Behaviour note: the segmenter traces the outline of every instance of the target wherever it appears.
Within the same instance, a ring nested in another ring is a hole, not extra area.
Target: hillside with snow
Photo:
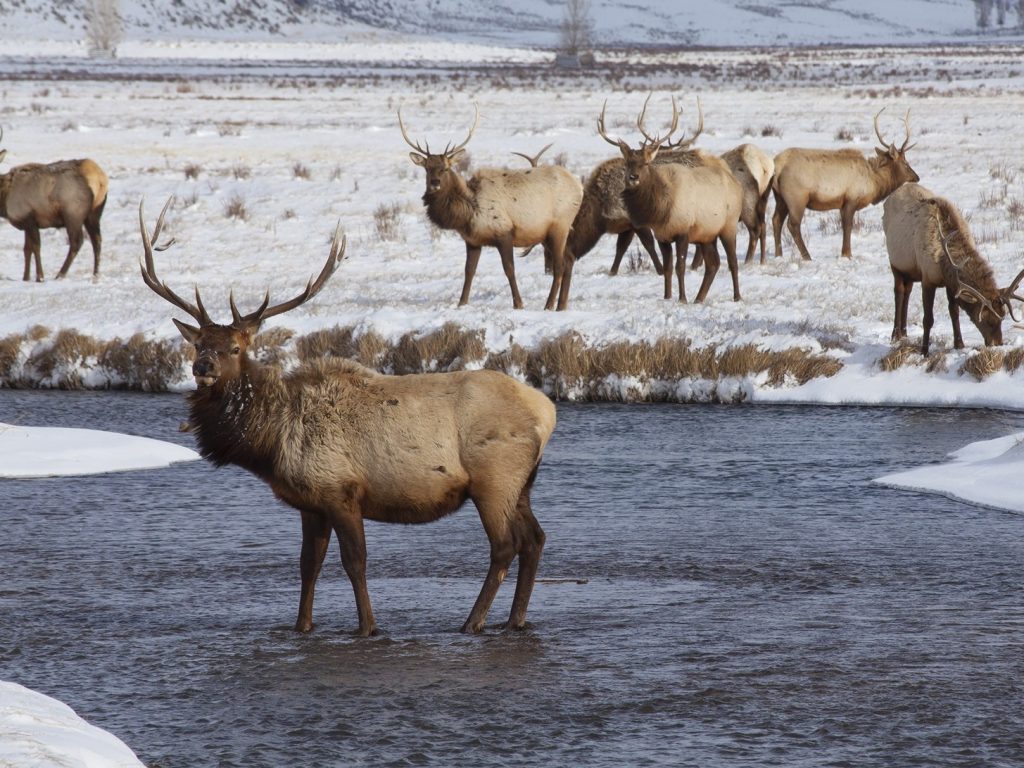
[[[1017,11],[1011,9],[1001,20],[994,12],[986,30],[979,30],[973,0],[817,0],[797,3],[780,0],[705,0],[698,2],[651,0],[592,0],[589,13],[595,47],[785,46],[831,44],[877,45],[976,42],[980,39],[1019,38]],[[557,47],[566,4],[549,0],[426,0],[260,0],[225,2],[214,0],[119,0],[127,42],[149,40],[279,40],[319,42],[343,42],[368,39],[420,38],[553,49]],[[86,3],[75,0],[7,0],[0,5],[0,56],[21,40],[77,41],[84,37]]]

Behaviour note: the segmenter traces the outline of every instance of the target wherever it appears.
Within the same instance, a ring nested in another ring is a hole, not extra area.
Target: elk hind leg
[[[39,229],[34,226],[30,226],[25,229],[24,244],[24,264],[23,281],[29,281],[31,273],[31,265],[33,257],[35,262],[36,281],[43,281],[44,278],[41,263],[41,241]]]
[[[517,552],[516,530],[514,526],[515,516],[510,509],[516,503],[507,498],[505,494],[493,489],[472,492],[471,496],[476,506],[490,544],[490,565],[476,602],[461,629],[462,633],[478,633],[484,628],[487,614]]]
[[[773,236],[775,248],[775,254],[776,258],[782,258],[782,227],[786,220],[789,214],[789,210],[783,197],[777,190],[774,194],[775,203],[775,207],[772,219],[773,229]]]
[[[100,218],[103,209],[102,206],[92,211],[85,221],[85,228],[90,240],[94,258],[94,268],[93,273],[94,277],[99,275],[102,244],[102,235],[100,225]]]
[[[58,280],[66,276],[71,265],[82,245],[84,241],[83,228],[83,222],[75,222],[67,225],[67,232],[69,243],[69,249],[66,258],[57,275]]]
[[[545,534],[532,512],[530,494],[539,466],[534,469],[520,494],[516,507],[516,534],[519,562],[516,588],[507,625],[507,629],[521,629],[525,624],[525,617],[534,586],[541,555],[546,538]]]
[[[608,273],[612,276],[617,275],[622,259],[633,239],[634,235],[634,230],[629,229],[618,234],[616,241],[616,251],[612,266]]]
[[[365,637],[375,634],[377,630],[368,592],[366,577],[366,550],[365,535],[362,515],[354,500],[347,500],[332,514],[332,523],[340,545],[342,563],[353,589],[358,614],[359,624],[356,634]]]
[[[301,511],[302,525],[302,542],[300,560],[301,594],[295,630],[304,633],[311,631],[314,626],[312,618],[315,586],[324,560],[330,539],[331,527],[330,520],[325,516],[315,512]]]
[[[513,241],[509,238],[500,242],[496,246],[499,252],[503,269],[510,286],[513,302],[513,308],[518,309],[523,309],[523,303],[518,288],[515,273]],[[560,277],[559,273],[561,265],[559,257],[554,260],[556,270],[555,275],[556,278]]]
[[[802,236],[801,229],[802,219],[805,212],[804,208],[794,209],[790,209],[787,225],[789,231],[794,240],[803,259],[810,261],[811,257]]]
[[[716,240],[713,240],[702,246],[704,257],[704,273],[701,285],[695,300],[696,303],[702,303],[706,297],[707,294],[720,266],[720,256],[718,252]],[[735,252],[732,257],[735,258]]]
[[[767,238],[766,213],[770,187],[759,197],[755,212],[757,220],[757,233],[760,249],[760,264],[766,264],[766,242]]]

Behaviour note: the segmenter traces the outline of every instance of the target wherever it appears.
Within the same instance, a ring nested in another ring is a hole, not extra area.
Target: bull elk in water
[[[786,149],[774,158],[775,174],[772,184],[775,201],[773,228],[776,257],[782,257],[781,230],[788,217],[788,228],[803,259],[810,260],[810,255],[802,237],[800,226],[806,210],[825,211],[839,209],[843,233],[842,257],[852,258],[851,237],[854,216],[857,211],[882,201],[904,183],[919,181],[919,176],[907,162],[906,153],[910,148],[909,109],[904,120],[906,138],[900,147],[886,142],[879,129],[878,119],[884,108],[874,116],[874,129],[882,147],[875,150],[876,156],[868,159],[859,151],[851,149],[826,150],[795,148]]]
[[[465,276],[459,306],[467,305],[482,246],[492,246],[498,249],[511,290],[514,309],[523,307],[515,276],[513,248],[543,244],[551,255],[553,282],[545,307],[552,310],[561,277],[563,255],[567,238],[582,197],[582,184],[571,172],[559,166],[542,166],[519,170],[504,168],[481,168],[468,180],[462,178],[453,166],[457,157],[463,153],[475,130],[480,114],[476,111],[473,125],[464,141],[439,153],[430,153],[428,144],[423,147],[409,139],[399,111],[398,118],[403,138],[416,151],[409,153],[412,162],[426,170],[426,190],[423,197],[429,219],[440,228],[456,231],[465,240],[466,250]]]
[[[345,249],[337,231],[324,269],[295,298],[270,306],[269,293],[255,311],[242,316],[231,297],[232,323],[216,324],[205,311],[197,287],[195,304],[180,297],[157,277],[153,257],[167,205],[150,237],[140,203],[140,226],[144,249],[143,279],[152,291],[195,319],[197,326],[173,319],[180,332],[196,349],[193,373],[198,388],[189,397],[190,421],[202,455],[216,465],[235,464],[264,479],[278,498],[300,511],[302,521],[301,590],[296,631],[311,631],[314,588],[333,530],[339,540],[342,563],[354,589],[360,636],[374,634],[376,627],[367,589],[364,520],[410,524],[432,522],[459,509],[468,498],[474,501],[490,543],[490,569],[462,631],[477,632],[483,628],[488,610],[515,556],[519,557],[517,584],[507,627],[523,627],[545,537],[531,510],[530,495],[543,452],[555,425],[555,407],[545,395],[503,374],[486,370],[399,376],[381,375],[352,361],[332,359],[306,363],[286,375],[258,363],[246,354],[262,322],[303,304],[317,294],[339,265]]]
[[[1011,300],[1024,300],[1014,293],[1024,277],[1023,269],[1005,289],[997,287],[991,267],[978,251],[965,219],[951,202],[934,194],[919,184],[909,183],[890,195],[883,207],[883,226],[894,282],[895,312],[892,341],[907,337],[907,310],[913,283],[921,281],[924,313],[922,355],[928,355],[930,332],[934,321],[933,306],[937,287],[945,288],[954,336],[954,348],[964,347],[959,320],[960,309],[964,310],[981,333],[986,346],[1002,345],[1001,324],[1008,313],[1013,318]]]
[[[735,241],[744,191],[726,163],[718,157],[698,151],[699,163],[693,166],[677,162],[660,165],[655,162],[660,151],[678,127],[679,110],[673,98],[672,126],[664,137],[650,136],[643,127],[644,111],[636,121],[644,139],[638,150],[621,140],[610,138],[604,130],[603,111],[598,128],[600,135],[608,142],[619,147],[626,164],[626,181],[623,199],[634,227],[650,227],[659,243],[664,261],[664,293],[666,300],[672,297],[672,277],[674,257],[680,301],[686,301],[684,282],[687,249],[690,242],[703,244],[704,276],[695,301],[703,302],[721,263],[715,243],[719,239],[725,248],[732,279],[734,300],[740,299]]]
[[[57,277],[64,278],[83,243],[83,226],[88,234],[94,255],[93,275],[98,277],[102,242],[100,221],[107,199],[108,177],[96,163],[88,158],[43,164],[35,163],[19,165],[0,175],[0,215],[24,233],[24,265],[23,280],[30,281],[30,267],[34,255],[36,281],[42,281],[44,277],[41,261],[41,242],[40,229],[62,228],[66,230],[69,243],[68,253]],[[0,150],[0,162],[6,156],[6,150]]]

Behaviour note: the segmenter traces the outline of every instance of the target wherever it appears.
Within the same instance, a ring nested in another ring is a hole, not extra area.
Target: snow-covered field
[[[607,99],[609,131],[635,142],[634,119],[650,87],[653,91],[650,125],[668,118],[670,94],[679,97],[688,127],[694,123],[696,96],[703,101],[706,127],[698,146],[718,153],[749,140],[773,154],[789,146],[875,148],[871,117],[883,107],[882,131],[897,142],[903,141],[902,115],[909,108],[914,147],[908,156],[926,186],[961,205],[1000,282],[1006,284],[1024,265],[1024,169],[1012,138],[1021,132],[1024,109],[1017,66],[1020,49],[991,49],[806,51],[790,55],[730,52],[677,53],[649,69],[629,68],[628,89],[592,74],[574,81],[535,67],[415,67],[396,75],[362,65],[344,76],[325,66],[320,77],[277,77],[274,62],[263,63],[257,75],[183,79],[174,74],[186,64],[163,60],[142,79],[130,78],[131,60],[103,80],[50,73],[45,81],[17,77],[4,84],[5,165],[87,156],[98,161],[111,177],[101,278],[91,280],[91,250],[85,245],[66,280],[22,283],[21,233],[0,224],[0,337],[45,325],[52,333],[22,345],[23,360],[65,328],[106,340],[142,332],[150,338],[176,338],[171,307],[147,290],[139,277],[138,203],[145,198],[150,226],[167,197],[175,197],[166,228],[177,244],[157,257],[160,275],[181,292],[199,284],[208,308],[225,318],[229,288],[244,307],[256,303],[268,286],[275,298],[296,293],[327,257],[330,235],[339,220],[348,237],[347,262],[314,302],[270,322],[303,334],[340,324],[391,338],[438,329],[446,321],[484,331],[487,349],[499,352],[513,342],[527,348],[574,330],[592,346],[671,337],[720,348],[751,343],[774,350],[796,347],[833,356],[845,366],[837,376],[799,386],[790,381],[774,387],[758,376],[737,385],[744,398],[777,401],[1022,406],[1020,373],[997,372],[980,381],[961,371],[982,340],[965,316],[965,351],[952,351],[949,320],[939,299],[932,354],[946,363],[930,373],[918,355],[892,374],[877,365],[890,349],[892,288],[878,205],[859,213],[852,260],[841,259],[837,213],[808,214],[803,229],[815,260],[802,263],[787,240],[785,256],[741,267],[742,302],[732,303],[724,266],[704,306],[662,300],[661,280],[649,268],[608,277],[614,240],[606,238],[576,266],[570,312],[541,311],[550,282],[537,252],[515,262],[526,310],[514,312],[496,252],[485,249],[468,308],[456,309],[464,262],[463,242],[428,225],[419,199],[425,183],[396,127],[399,106],[412,136],[435,147],[463,138],[478,104],[481,123],[468,149],[474,166],[524,163],[511,151],[533,152],[546,145],[580,176],[614,152],[594,131],[595,119]],[[44,271],[52,278],[64,257],[64,235],[49,229],[43,237]],[[393,206],[397,211],[397,233],[381,238],[375,214]],[[1004,326],[1006,351],[1024,345],[1024,334],[1009,321]],[[771,73],[728,81],[715,76],[716,60],[722,69]],[[920,338],[920,292],[911,303],[911,339]],[[193,61],[186,66],[216,72],[212,64]],[[171,386],[188,386],[187,368]],[[231,218],[230,208],[243,209],[245,218]],[[700,278],[690,272],[691,297]]]

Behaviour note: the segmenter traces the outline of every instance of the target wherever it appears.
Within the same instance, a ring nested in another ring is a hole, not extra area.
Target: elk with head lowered
[[[672,295],[673,258],[678,283],[679,301],[686,301],[684,282],[687,249],[690,242],[703,244],[704,276],[695,301],[703,302],[721,263],[715,243],[720,239],[725,249],[732,278],[734,301],[740,299],[735,242],[744,191],[724,161],[713,155],[698,151],[699,164],[671,163],[660,165],[654,161],[677,127],[680,113],[673,97],[671,127],[664,137],[650,136],[642,126],[647,103],[636,121],[644,140],[637,150],[620,140],[609,137],[604,128],[604,110],[598,122],[598,133],[607,141],[620,149],[626,164],[624,203],[634,227],[649,227],[659,243],[663,258],[664,297],[668,300]]]
[[[235,464],[264,479],[278,498],[300,511],[302,524],[301,589],[296,631],[311,631],[314,589],[333,531],[339,540],[342,563],[354,589],[360,636],[374,634],[376,626],[367,589],[364,520],[410,524],[432,522],[459,509],[468,498],[474,502],[490,543],[490,568],[462,631],[480,632],[493,600],[515,556],[519,558],[517,583],[507,627],[522,628],[546,536],[532,513],[530,495],[545,447],[555,426],[555,407],[544,394],[503,374],[485,370],[400,376],[383,375],[348,360],[328,359],[306,363],[285,374],[252,360],[247,353],[262,322],[299,306],[317,294],[339,265],[345,250],[337,230],[325,266],[300,294],[284,303],[269,305],[269,293],[255,311],[242,316],[231,296],[232,323],[218,325],[207,314],[196,288],[195,304],[180,297],[157,277],[153,257],[167,205],[150,236],[140,207],[140,226],[144,249],[143,279],[150,289],[198,322],[196,326],[173,319],[180,332],[196,349],[192,371],[198,388],[189,397],[189,421],[203,456],[216,465]]]
[[[1024,299],[1014,293],[1024,277],[1022,269],[1007,288],[997,287],[991,267],[978,251],[965,219],[953,204],[916,183],[903,185],[886,200],[883,211],[883,226],[894,282],[895,315],[892,336],[893,341],[906,338],[908,305],[913,283],[922,282],[924,318],[921,354],[928,355],[931,328],[934,322],[933,305],[937,288],[945,287],[956,349],[963,348],[959,317],[960,309],[964,310],[981,333],[986,346],[1002,345],[1001,324],[1008,313],[1013,318],[1011,301]]]
[[[30,267],[34,255],[36,281],[43,281],[40,229],[65,228],[69,243],[68,253],[57,277],[64,278],[83,243],[83,225],[89,236],[94,256],[93,275],[98,277],[102,242],[100,221],[107,199],[108,177],[96,163],[88,158],[43,164],[33,163],[16,166],[0,176],[0,217],[5,218],[15,227],[24,232],[24,265],[23,280],[30,281]],[[0,162],[6,156],[6,150],[0,150]]]
[[[803,259],[810,260],[810,255],[802,236],[800,226],[806,210],[824,211],[839,209],[843,233],[842,257],[852,257],[851,236],[855,212],[881,202],[904,183],[919,181],[919,176],[907,162],[906,153],[910,148],[909,109],[904,119],[906,138],[900,147],[886,142],[879,129],[878,119],[884,108],[874,116],[874,129],[882,148],[875,148],[876,156],[868,159],[859,151],[851,149],[824,150],[797,148],[786,149],[774,158],[775,174],[772,184],[775,201],[773,228],[776,257],[782,256],[781,237],[782,226],[785,221]]]
[[[466,252],[465,276],[459,306],[466,305],[482,248],[489,245],[497,248],[511,290],[514,308],[522,308],[523,304],[516,281],[513,254],[514,247],[529,247],[542,243],[551,256],[553,280],[545,308],[552,309],[558,289],[566,240],[582,198],[582,184],[572,173],[559,166],[541,166],[520,170],[504,168],[480,168],[467,180],[461,177],[454,166],[455,159],[463,153],[477,126],[479,111],[475,112],[474,122],[464,142],[438,153],[430,153],[428,144],[423,147],[409,139],[399,111],[398,118],[403,138],[415,151],[410,153],[411,161],[426,170],[426,190],[423,197],[429,219],[440,228],[456,231],[465,240]]]

